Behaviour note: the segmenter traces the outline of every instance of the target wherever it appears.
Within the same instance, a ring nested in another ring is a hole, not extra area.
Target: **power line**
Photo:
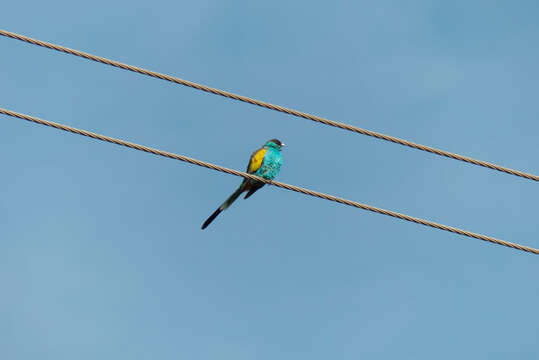
[[[0,35],[15,39],[43,47],[77,56],[126,70],[157,78],[203,91],[277,111],[331,126],[373,137],[423,151],[484,167],[535,181],[539,181],[539,176],[487,162],[428,146],[419,144],[406,140],[342,123],[277,105],[203,85],[175,77],[119,62],[62,46],[42,41],[25,36],[0,29]]]
[[[539,254],[539,250],[534,248],[467,231],[422,219],[360,203],[307,189],[284,183],[275,181],[267,180],[254,175],[213,164],[188,157],[148,147],[134,143],[83,130],[31,116],[0,108],[0,113],[13,117],[65,131],[138,150],[157,155],[162,156],[238,176],[263,182],[267,184],[308,195],[354,207],[397,218],[408,221],[442,230],[508,247],[530,253]]]

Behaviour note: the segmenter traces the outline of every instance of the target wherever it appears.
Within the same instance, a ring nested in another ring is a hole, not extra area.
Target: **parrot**
[[[265,143],[262,147],[254,151],[251,156],[247,168],[247,173],[257,175],[265,179],[272,180],[277,176],[280,170],[282,163],[281,148],[286,145],[277,139],[271,139]],[[245,178],[235,192],[226,199],[208,218],[203,224],[201,229],[205,229],[220,213],[228,208],[243,192],[247,192],[244,199],[248,198],[258,190],[264,186],[262,182]]]

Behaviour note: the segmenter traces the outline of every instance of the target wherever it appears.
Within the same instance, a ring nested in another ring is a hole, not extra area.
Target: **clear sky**
[[[199,230],[203,221],[239,185],[240,178],[0,116],[0,146],[2,165],[0,208],[0,358],[5,359],[429,359],[538,359],[539,257],[268,186],[247,200],[239,200],[204,231]],[[539,3],[535,1],[214,1],[39,1],[7,1],[2,6],[1,28],[428,145],[538,174]],[[66,55],[2,37],[0,41],[0,107],[243,170],[252,151],[274,136],[286,143],[280,181],[539,248],[538,183],[439,157]]]

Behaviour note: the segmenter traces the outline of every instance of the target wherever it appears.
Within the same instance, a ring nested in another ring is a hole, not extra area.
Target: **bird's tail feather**
[[[202,225],[202,229],[205,229],[220,213],[228,208],[240,195],[245,189],[244,188],[244,183],[242,183],[236,191],[226,200],[223,203]]]

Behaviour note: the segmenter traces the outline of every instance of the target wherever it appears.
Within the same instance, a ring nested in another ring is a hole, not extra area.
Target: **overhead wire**
[[[4,114],[16,118],[51,127],[68,132],[119,145],[156,155],[178,160],[210,169],[258,181],[271,185],[307,195],[331,201],[385,215],[422,225],[485,241],[523,251],[535,254],[539,254],[539,250],[534,248],[506,241],[492,237],[468,231],[392,211],[383,209],[312,190],[276,181],[268,180],[262,178],[248,173],[231,169],[182,155],[172,153],[141,145],[131,142],[72,127],[9,110],[0,108],[0,114]]]
[[[172,76],[130,65],[59,45],[35,39],[30,37],[0,29],[0,35],[50,49],[62,52],[130,71],[175,83],[203,91],[262,107],[338,128],[357,133],[380,139],[434,154],[502,172],[535,181],[539,181],[539,176],[465,156],[428,146],[415,143],[410,141],[373,131],[342,123],[281,106],[258,100],[226,91],[193,82]]]

